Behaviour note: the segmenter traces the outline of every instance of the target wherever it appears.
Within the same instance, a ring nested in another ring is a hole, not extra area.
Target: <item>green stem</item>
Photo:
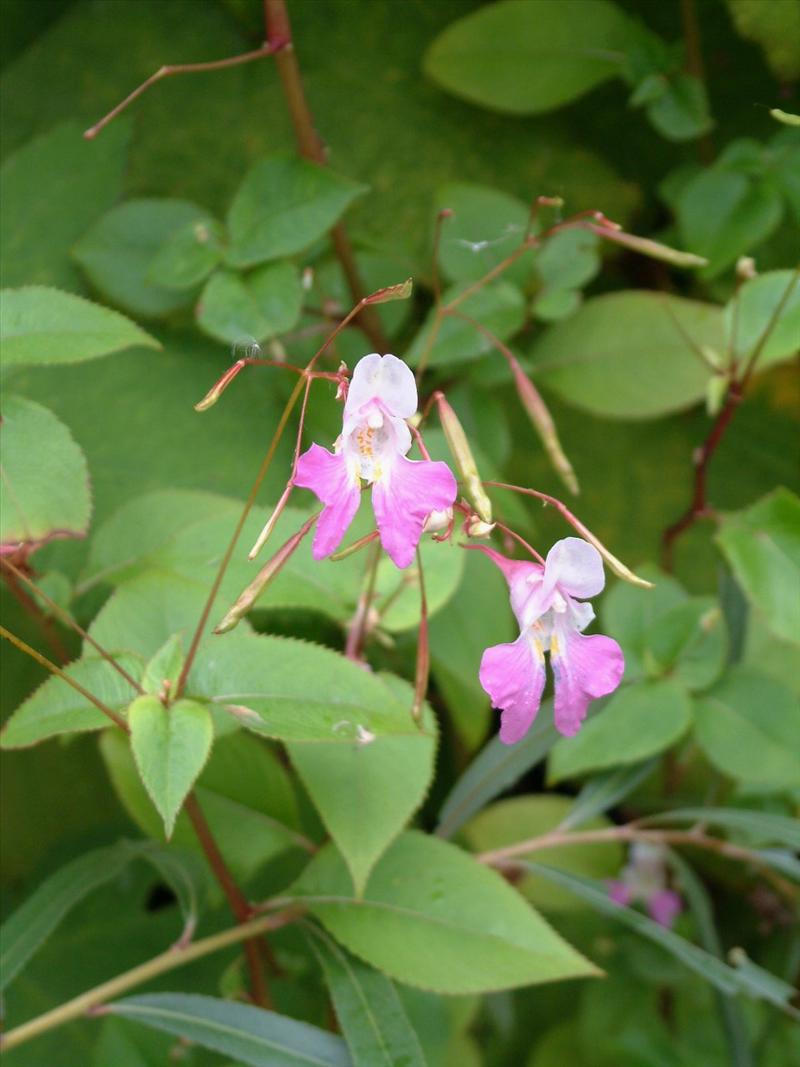
[[[302,912],[295,907],[282,912],[256,918],[236,927],[194,942],[183,948],[171,948],[150,960],[103,983],[65,1003],[15,1028],[0,1038],[0,1048],[5,1051],[18,1046],[42,1034],[83,1016],[130,989],[160,975],[217,951],[283,926],[295,920]]]

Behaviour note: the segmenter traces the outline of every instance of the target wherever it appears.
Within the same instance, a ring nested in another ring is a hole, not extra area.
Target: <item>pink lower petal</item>
[[[491,647],[483,653],[479,675],[481,685],[491,698],[492,706],[502,710],[500,733],[500,740],[506,744],[514,744],[523,738],[532,724],[538,711],[545,682],[544,656],[542,651],[523,634],[515,642]]]
[[[669,928],[673,925],[675,919],[682,909],[682,902],[680,896],[671,889],[663,889],[652,894],[647,902],[647,909],[652,919],[661,926]]]
[[[357,510],[360,500],[360,486],[358,480],[349,472],[344,455],[332,453],[314,443],[308,451],[299,457],[294,481],[295,485],[312,490],[325,506],[318,522],[312,549],[313,557],[318,560],[330,555],[339,545]]]
[[[554,714],[556,727],[564,736],[574,736],[579,730],[591,700],[610,694],[619,686],[624,670],[624,659],[620,646],[611,638],[601,635],[585,636],[561,623],[557,627],[552,639],[551,658],[555,679],[555,701]]]
[[[391,466],[373,485],[372,499],[375,516],[383,547],[398,568],[406,568],[413,560],[425,521],[432,512],[446,509],[454,503],[457,493],[457,482],[446,463],[437,461],[412,461],[398,455]]]
[[[608,897],[615,903],[621,906],[626,906],[630,904],[633,898],[633,893],[631,887],[625,882],[617,880],[610,883],[608,889]]]

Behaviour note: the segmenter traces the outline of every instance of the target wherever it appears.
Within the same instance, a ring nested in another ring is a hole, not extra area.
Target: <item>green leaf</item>
[[[570,403],[601,416],[621,418],[648,418],[683,409],[704,398],[709,372],[696,349],[705,345],[721,352],[723,345],[723,311],[718,307],[665,294],[641,291],[626,291],[591,298],[568,319],[555,325],[540,337],[532,349],[534,377]]]
[[[213,738],[213,725],[208,709],[194,700],[180,699],[167,708],[155,697],[146,695],[136,699],[130,707],[128,717],[131,733],[131,745],[142,780],[163,819],[167,838],[171,836],[177,815],[185,798],[203,767],[209,755]]]
[[[355,897],[345,863],[330,845],[317,854],[293,890],[338,941],[359,957],[399,981],[434,991],[452,994],[489,991],[596,974],[595,968],[559,937],[539,915],[494,871],[484,867],[455,846],[417,832],[404,833],[376,865],[362,897]]]
[[[59,734],[97,730],[111,725],[107,716],[85,697],[61,678],[52,675],[30,696],[23,702],[6,723],[0,736],[0,747],[7,749],[27,747]],[[104,659],[92,653],[65,667],[65,673],[112,710],[121,715],[136,695],[136,690]],[[118,663],[134,677],[141,671],[141,659],[130,654],[115,655]]]
[[[707,94],[703,82],[692,75],[677,71],[664,80],[665,91],[661,93],[647,105],[646,111],[648,118],[656,130],[668,140],[679,142],[696,138],[706,132],[713,126]]]
[[[624,582],[617,582],[604,596],[601,609],[604,628],[622,645],[625,661],[625,681],[631,681],[645,675],[646,636],[655,626],[658,620],[671,610],[686,602],[688,595],[677,580],[651,564],[636,568],[637,573],[654,583],[654,587],[645,592]]]
[[[668,674],[685,685],[690,690],[704,689],[713,683],[723,670],[728,655],[728,636],[724,616],[717,600],[712,597],[698,597],[685,601],[662,614],[648,629],[645,636],[645,661],[655,675]]]
[[[58,870],[36,889],[2,926],[0,941],[2,948],[0,955],[0,991],[13,980],[43,943],[73,907],[94,889],[115,878],[128,863],[130,856],[125,849],[111,846],[86,853]]]
[[[547,239],[536,256],[536,272],[543,286],[551,290],[570,290],[582,288],[598,273],[601,263],[598,251],[599,239],[594,233],[578,229],[564,230]]]
[[[293,764],[316,806],[323,821],[348,865],[357,893],[361,892],[375,863],[406,824],[425,796],[433,776],[437,737],[435,718],[426,705],[422,730],[414,726],[409,718],[414,692],[409,685],[389,676],[382,676],[388,692],[385,697],[384,716],[392,715],[392,726],[398,735],[387,735],[386,728],[373,732],[360,723],[343,718],[317,743],[288,743],[287,748]]]
[[[518,331],[524,322],[525,302],[519,288],[507,281],[499,281],[484,286],[458,306],[458,310],[483,325],[503,342]],[[458,317],[448,315],[443,318],[429,354],[429,365],[440,367],[474,360],[493,351],[497,360],[502,359],[487,338],[470,323]],[[415,366],[430,343],[435,321],[435,309],[432,309],[404,357],[408,365]],[[469,286],[462,283],[443,293],[442,301],[445,305]]]
[[[589,820],[613,807],[632,793],[644,782],[658,765],[659,761],[655,757],[639,763],[602,772],[585,783],[566,815],[558,826],[558,830],[576,829],[585,825]]]
[[[201,283],[222,259],[224,232],[220,223],[199,219],[176,230],[160,247],[150,263],[147,274],[148,280],[158,287],[177,290],[192,289]]]
[[[123,120],[116,123],[97,140],[87,144],[76,121],[64,122],[32,140],[8,157],[0,170],[0,183],[3,193],[0,203],[0,274],[5,285],[14,286],[35,284],[59,286],[73,290],[81,288],[80,278],[69,256],[73,244],[100,215],[111,207],[120,194],[131,128]]]
[[[630,31],[626,16],[615,5],[604,0],[540,0],[534,5],[503,0],[455,21],[434,41],[424,59],[426,73],[445,89],[472,102],[492,109],[517,114],[534,114],[560,107],[618,73]]]
[[[0,308],[0,339],[3,345],[4,360],[8,364],[72,363],[91,359],[135,346],[160,347],[158,342],[121,314],[74,295],[43,286],[29,286],[24,288],[2,290]]]
[[[763,342],[756,365],[758,371],[797,354],[800,343],[800,284],[797,270],[768,271],[744,282],[726,307],[726,328],[729,340],[728,350],[740,365],[745,365]]]
[[[555,782],[594,770],[637,762],[662,751],[678,740],[688,729],[692,716],[691,704],[684,686],[672,678],[650,682],[644,681],[625,686],[617,691],[600,713],[584,725],[577,736],[560,740],[552,750],[549,765],[549,778]]]
[[[724,516],[717,538],[717,542],[748,600],[763,613],[764,622],[776,636],[800,644],[800,499],[786,488],[779,488],[747,509]]]
[[[199,326],[211,336],[226,342],[262,341],[291,329],[299,320],[303,292],[297,268],[290,261],[279,261],[256,270],[244,279],[231,271],[217,270],[208,281],[199,300],[197,317]]]
[[[225,858],[235,877],[246,881],[266,862],[296,847],[310,847],[297,833],[298,815],[292,784],[286,771],[271,750],[256,738],[243,732],[218,737],[195,789],[200,805]],[[152,839],[164,841],[163,822],[141,782],[128,740],[117,731],[106,731],[100,739],[100,750],[116,793],[133,821]],[[179,846],[203,856],[187,814],[181,813],[177,818],[169,848]]]
[[[384,975],[366,966],[343,949],[316,925],[307,924],[308,939],[321,964],[340,1026],[344,1034],[355,1067],[426,1067],[427,1063],[418,1038],[411,1025],[393,983]]]
[[[776,77],[783,82],[795,81],[800,75],[800,0],[727,0],[727,5],[739,34],[759,45]]]
[[[420,620],[419,569],[416,564],[400,572],[388,558],[383,558],[379,564],[376,580],[375,606],[381,614],[381,626],[392,632],[400,632],[416,628]],[[464,569],[466,552],[453,542],[439,543],[426,537],[419,543],[429,615],[433,615],[451,599],[459,585]]]
[[[522,741],[512,746],[503,744],[497,736],[493,737],[481,751],[454,785],[442,807],[436,832],[440,837],[449,838],[466,822],[495,797],[514,784],[541,761],[560,737],[552,721],[552,700],[547,700],[543,704],[532,727]]]
[[[797,701],[792,691],[776,680],[749,667],[735,665],[717,685],[698,701],[695,708],[695,730],[697,739],[710,761],[725,774],[748,785],[774,790],[795,788],[800,780],[800,751],[797,744]]]
[[[91,497],[86,459],[67,428],[48,409],[21,397],[6,395],[3,400],[2,416],[3,475],[0,481],[0,543],[15,548],[22,545],[32,549],[54,539],[85,537],[91,513]]]
[[[716,989],[728,995],[744,993],[756,999],[763,997],[733,968],[728,966],[714,956],[632,908],[620,906],[610,899],[606,884],[530,861],[525,864],[528,869],[579,896],[599,912],[638,934],[659,945],[685,966],[699,975]]]
[[[165,680],[172,688],[177,681],[185,660],[182,634],[173,634],[150,659],[146,665],[141,680],[141,685],[146,694],[157,696],[163,692]]]
[[[679,196],[676,213],[679,230],[685,248],[709,260],[709,264],[698,271],[700,278],[712,279],[733,264],[738,257],[752,251],[778,227],[783,213],[783,203],[780,194],[766,181],[717,166],[703,171],[687,183]]]
[[[352,202],[366,191],[366,187],[325,168],[290,154],[278,154],[257,162],[247,174],[233,200],[228,216],[230,243],[227,258],[232,267],[247,267],[300,252],[329,231]]]
[[[93,286],[109,301],[134,314],[145,317],[160,317],[191,303],[191,293],[154,284],[149,277],[150,264],[166,240],[190,226],[213,226],[214,220],[205,210],[188,201],[173,199],[133,199],[115,207],[101,218],[74,247],[73,254]]]
[[[435,200],[436,209],[453,211],[452,216],[442,221],[439,249],[439,262],[444,275],[453,282],[473,282],[479,280],[517,249],[525,237],[530,219],[530,208],[520,200],[498,189],[467,183],[450,183],[437,190]],[[522,285],[530,278],[533,255],[529,254],[506,270],[505,278]]]
[[[500,801],[486,808],[463,828],[462,833],[467,844],[475,852],[489,851],[549,833],[562,826],[571,809],[571,798],[541,794],[515,797]],[[607,879],[616,875],[623,863],[623,848],[617,844],[580,844],[559,846],[541,851],[545,862],[558,869],[594,877]],[[536,906],[544,910],[557,912],[574,910],[576,902],[557,889],[536,878],[525,877],[515,887]],[[586,829],[602,829],[611,825],[604,817],[595,817],[585,821]]]
[[[239,1063],[254,1067],[349,1067],[351,1062],[343,1039],[309,1024],[249,1005],[193,994],[169,993],[152,993],[127,998],[110,1004],[107,1009],[115,1015],[131,1019],[233,1058]]]

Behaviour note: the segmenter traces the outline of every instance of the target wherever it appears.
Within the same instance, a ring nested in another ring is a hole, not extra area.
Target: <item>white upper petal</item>
[[[595,596],[601,592],[605,583],[602,557],[595,547],[583,539],[575,537],[568,537],[557,542],[548,553],[545,566],[545,586],[554,586],[571,596],[583,599]]]
[[[356,415],[366,404],[378,400],[390,415],[400,418],[409,418],[416,412],[418,401],[416,385],[413,373],[405,363],[392,354],[381,355],[374,353],[364,356],[355,366],[345,407],[345,418]]]

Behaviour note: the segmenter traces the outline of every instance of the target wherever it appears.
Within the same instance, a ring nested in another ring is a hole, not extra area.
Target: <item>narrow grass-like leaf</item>
[[[653,758],[632,766],[616,768],[593,777],[586,782],[565,819],[559,825],[559,830],[570,830],[578,828],[594,817],[607,811],[631,793],[645,780],[658,764],[658,758]]]
[[[248,1067],[350,1067],[351,1061],[343,1040],[312,1025],[252,1006],[206,996],[175,993],[158,993],[131,997],[114,1003],[107,1009],[117,1015],[134,1020],[223,1054]]]
[[[392,981],[352,956],[317,926],[309,923],[306,928],[309,940],[320,962],[334,1005],[338,1021],[345,1036],[355,1067],[426,1067],[426,1061],[418,1039]]]

